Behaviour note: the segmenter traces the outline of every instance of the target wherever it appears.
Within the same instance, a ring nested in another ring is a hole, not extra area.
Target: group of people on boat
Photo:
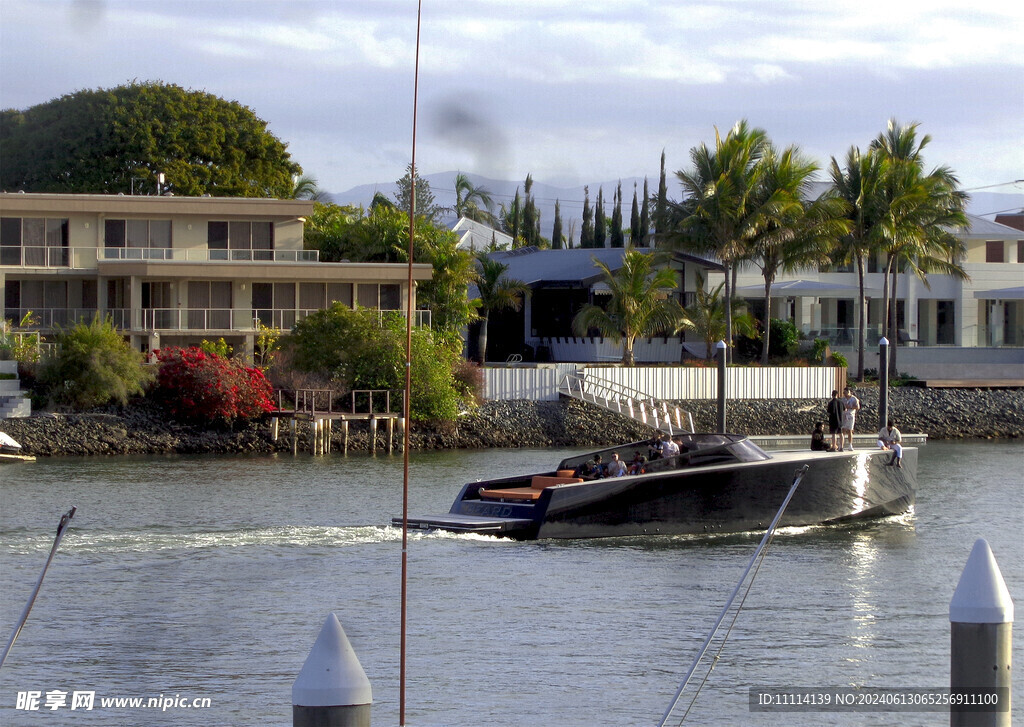
[[[635,451],[632,460],[627,464],[616,451],[612,453],[610,461],[605,463],[601,455],[597,454],[590,460],[585,461],[575,469],[574,476],[579,477],[585,480],[590,480],[639,474],[643,472],[648,460],[639,451]]]
[[[811,439],[811,451],[853,451],[853,435],[856,419],[856,414],[860,409],[860,403],[850,387],[845,387],[843,398],[839,398],[838,390],[833,390],[826,408],[831,442],[826,441],[823,421],[816,422]],[[893,451],[893,455],[887,465],[902,467],[902,436],[894,421],[890,418],[884,427],[879,430],[877,438],[877,448]]]

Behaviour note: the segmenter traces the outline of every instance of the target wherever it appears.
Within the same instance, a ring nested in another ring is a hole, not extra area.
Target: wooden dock
[[[350,406],[339,409],[336,393],[330,390],[301,389],[290,391],[277,391],[278,406],[271,419],[271,434],[273,441],[278,441],[281,419],[289,423],[289,438],[293,455],[298,454],[301,437],[300,423],[307,425],[309,449],[313,455],[329,454],[332,449],[334,422],[340,422],[342,430],[342,454],[348,454],[349,423],[353,421],[365,421],[369,423],[372,452],[376,452],[377,431],[381,421],[385,422],[387,452],[391,454],[395,445],[395,422],[404,432],[404,417],[402,413],[392,411],[393,390],[352,390],[345,398]],[[404,392],[398,391],[399,396],[394,397],[404,412]]]

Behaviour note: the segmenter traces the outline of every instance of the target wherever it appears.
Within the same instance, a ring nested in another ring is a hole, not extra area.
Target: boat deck
[[[530,525],[532,521],[525,519],[449,514],[442,515],[411,517],[407,520],[410,530],[433,530],[440,529],[456,532],[467,532],[491,534],[498,534],[512,530],[517,530]],[[392,518],[392,525],[401,527],[403,518]]]

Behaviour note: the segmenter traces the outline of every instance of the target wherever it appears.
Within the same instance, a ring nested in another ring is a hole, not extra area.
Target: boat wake
[[[365,526],[336,527],[332,526],[280,526],[260,528],[243,528],[200,532],[158,527],[123,530],[104,530],[72,529],[64,540],[62,551],[72,555],[172,551],[176,550],[191,551],[214,549],[266,547],[289,548],[329,548],[375,544],[400,541],[402,532],[389,527]],[[48,550],[52,544],[52,537],[47,533],[24,535],[15,538],[8,532],[0,542],[0,552],[12,555],[25,555]]]

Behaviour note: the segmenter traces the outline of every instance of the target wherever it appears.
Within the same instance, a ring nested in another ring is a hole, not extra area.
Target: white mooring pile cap
[[[371,685],[336,615],[331,612],[326,620],[303,666],[292,687],[292,704],[298,706],[313,707],[350,706],[372,704]]]
[[[949,607],[949,620],[954,623],[987,624],[1012,623],[1014,619],[1014,605],[990,547],[985,539],[978,539],[975,544],[964,568]]]

